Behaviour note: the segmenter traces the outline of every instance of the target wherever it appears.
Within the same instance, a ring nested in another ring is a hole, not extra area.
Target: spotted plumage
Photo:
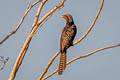
[[[66,25],[63,30],[61,35],[60,44],[60,51],[61,53],[59,67],[58,74],[61,75],[62,75],[63,72],[66,67],[66,60],[67,56],[66,52],[67,54],[67,49],[71,46],[72,46],[74,38],[76,34],[76,32],[77,30],[72,17],[70,14],[66,14],[62,17],[66,20]]]

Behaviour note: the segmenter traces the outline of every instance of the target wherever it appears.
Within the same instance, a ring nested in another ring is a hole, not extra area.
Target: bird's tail
[[[62,53],[61,53],[59,65],[58,75],[62,75],[62,73],[66,67],[66,53],[64,52]]]

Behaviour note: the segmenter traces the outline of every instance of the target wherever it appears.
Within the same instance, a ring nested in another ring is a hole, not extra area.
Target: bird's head
[[[73,19],[71,15],[70,14],[66,14],[60,17],[64,18],[67,22],[71,23],[72,21],[73,23]]]

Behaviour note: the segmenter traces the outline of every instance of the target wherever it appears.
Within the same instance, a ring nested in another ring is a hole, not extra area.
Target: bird
[[[77,32],[77,29],[75,24],[74,23],[72,16],[70,14],[66,14],[61,17],[63,18],[66,20],[66,24],[61,34],[60,43],[60,54],[61,52],[60,58],[58,70],[58,75],[62,75],[62,74],[66,67],[67,51],[68,48],[73,45],[73,41]]]

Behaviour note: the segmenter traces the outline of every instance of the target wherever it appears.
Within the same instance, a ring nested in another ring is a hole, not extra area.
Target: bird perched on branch
[[[67,53],[67,49],[71,46],[72,46],[74,38],[76,34],[77,30],[72,17],[70,14],[66,14],[62,16],[66,21],[66,25],[63,30],[61,35],[60,46],[60,51],[61,53],[59,65],[58,75],[62,75],[63,72],[66,67],[66,61]]]

